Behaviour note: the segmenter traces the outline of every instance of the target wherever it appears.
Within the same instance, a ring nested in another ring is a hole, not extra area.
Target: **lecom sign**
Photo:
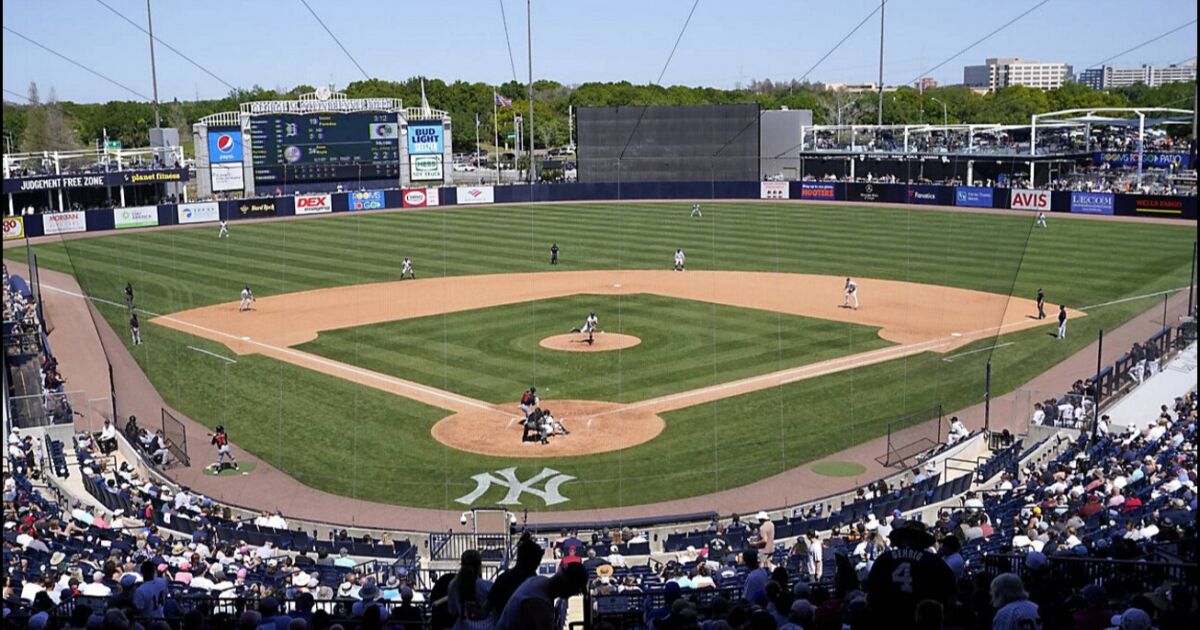
[[[331,194],[311,194],[309,195],[300,195],[295,198],[295,215],[302,215],[328,213],[332,212]]]
[[[1013,189],[1011,192],[1011,201],[1010,208],[1017,209],[1047,211],[1051,211],[1051,196],[1049,191],[1041,190],[1031,190]]]

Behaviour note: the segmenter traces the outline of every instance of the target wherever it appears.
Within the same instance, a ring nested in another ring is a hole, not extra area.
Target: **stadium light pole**
[[[879,92],[878,97],[878,125],[883,126],[883,109],[884,105],[883,90],[884,38],[884,28],[885,24],[884,13],[886,2],[888,0],[881,0],[880,13],[880,37],[878,78],[879,84],[878,88]]]
[[[531,18],[531,0],[527,0],[527,40],[528,62],[528,83],[529,105],[529,180],[531,187],[536,180],[536,170],[534,156],[535,143],[534,120],[534,101],[532,63],[532,41]]]
[[[157,87],[156,68],[153,31],[151,9],[151,0],[146,0],[147,12],[148,33],[150,45],[150,59],[152,75],[153,105],[156,128],[161,127],[158,92]]]

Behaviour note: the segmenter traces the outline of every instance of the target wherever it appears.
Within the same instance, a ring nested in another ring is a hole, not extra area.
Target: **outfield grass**
[[[545,399],[633,402],[893,345],[878,336],[878,328],[654,295],[579,295],[329,331],[297,349],[496,403],[514,402],[533,383]],[[600,312],[603,330],[637,336],[642,343],[619,352],[586,353],[551,350],[537,345],[540,340],[579,325],[588,312]]]
[[[125,281],[134,282],[140,307],[157,314],[233,300],[244,283],[263,295],[398,278],[400,258],[412,257],[421,276],[546,271],[551,240],[562,248],[561,269],[668,269],[674,249],[685,248],[690,269],[750,270],[849,275],[948,285],[1030,297],[1043,286],[1051,303],[1079,307],[1186,285],[1195,227],[1050,218],[1050,228],[1031,231],[1032,215],[755,203],[706,203],[704,219],[687,219],[689,203],[673,204],[578,204],[460,208],[414,213],[369,213],[293,221],[232,224],[232,239],[217,241],[215,226],[107,236],[36,246],[42,266],[74,273],[88,294],[120,303]],[[453,499],[474,489],[470,475],[516,464],[523,479],[548,466],[579,478],[562,486],[569,501],[550,509],[570,509],[646,503],[736,487],[882,435],[889,420],[941,403],[952,410],[981,400],[985,351],[948,363],[932,352],[671,412],[659,439],[630,449],[586,457],[513,461],[461,453],[432,441],[428,430],[444,411],[252,354],[231,366],[188,349],[187,345],[227,353],[217,344],[158,326],[142,325],[144,344],[130,349],[169,404],[208,426],[224,422],[238,444],[314,487],[361,498],[421,506],[462,509]],[[546,378],[525,349],[464,348],[472,334],[451,329],[441,317],[398,354],[439,386],[474,368],[488,397],[510,400],[509,382],[527,386]],[[1055,342],[1041,328],[1004,336],[1015,344],[994,352],[993,393],[1008,391],[1090,343],[1099,327],[1112,328],[1154,305],[1153,298],[1093,309],[1088,317],[1071,323],[1071,337]],[[393,359],[364,329],[337,344],[344,360],[361,365]],[[677,375],[653,371],[619,378],[622,390],[669,388]],[[723,368],[711,344],[689,358],[697,383]],[[757,365],[783,362],[778,342],[766,337],[747,341],[770,348],[745,348]],[[510,325],[531,331],[520,344],[536,343],[534,318],[517,311]],[[100,306],[113,329],[124,333],[126,315],[121,307]],[[796,338],[790,351],[802,358],[807,339]],[[23,249],[5,246],[5,256],[23,260]],[[458,350],[489,359],[475,364]],[[496,489],[477,504],[500,499]],[[595,370],[611,382],[611,367]],[[527,508],[542,507],[526,494]],[[982,340],[959,351],[986,347]]]

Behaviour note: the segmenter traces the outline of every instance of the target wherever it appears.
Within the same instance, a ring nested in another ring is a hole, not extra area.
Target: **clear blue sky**
[[[343,85],[363,77],[298,0],[153,0],[155,34],[235,86],[291,87],[299,83]],[[415,75],[494,83],[513,79],[497,0],[387,1],[377,0],[308,0],[312,6],[371,76],[398,81]],[[785,79],[798,77],[872,9],[877,0],[702,0],[662,83],[729,87],[757,78]],[[618,80],[646,83],[657,78],[693,0],[533,0],[534,76],[569,83]],[[940,83],[961,83],[963,66],[994,55],[1069,62],[1079,70],[1196,17],[1195,0],[1053,0],[1047,5],[932,74]],[[3,0],[3,24],[146,94],[151,94],[147,37],[93,0]],[[1034,4],[1038,0],[891,0],[887,7],[885,84],[904,83]],[[61,100],[90,101],[137,98],[9,33],[3,35],[3,87],[24,94],[31,79],[37,81],[44,94],[53,86]],[[877,71],[878,20],[876,16],[817,69],[809,79],[831,82],[873,82]],[[162,47],[156,47],[161,100],[221,97],[228,88]],[[1195,25],[1112,62],[1121,66],[1177,63],[1196,55]],[[504,0],[519,81],[526,77],[525,1]],[[120,12],[145,25],[144,0],[104,0]]]

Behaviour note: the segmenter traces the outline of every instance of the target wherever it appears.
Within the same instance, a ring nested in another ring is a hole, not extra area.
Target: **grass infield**
[[[307,220],[232,224],[232,238],[216,240],[216,225],[54,242],[34,248],[43,267],[73,273],[89,295],[120,303],[124,282],[133,282],[139,307],[160,314],[232,300],[246,283],[260,296],[398,278],[401,258],[412,257],[419,277],[547,271],[551,241],[561,246],[561,269],[668,269],[674,249],[686,249],[689,269],[748,270],[847,275],[953,286],[1030,297],[1042,286],[1051,305],[1085,306],[1186,285],[1195,227],[1051,218],[1049,229],[1032,229],[1033,215],[780,203],[706,203],[704,218],[688,218],[690,202],[459,207],[424,212],[351,214]],[[233,365],[191,350],[189,345],[226,355],[228,348],[184,333],[143,324],[143,344],[129,349],[170,405],[209,426],[226,425],[238,449],[247,449],[305,483],[335,493],[371,500],[458,510],[465,507],[454,500],[476,488],[470,476],[516,465],[518,478],[527,479],[547,467],[577,478],[560,486],[566,501],[548,509],[578,509],[646,503],[734,488],[812,461],[885,433],[888,421],[940,403],[948,412],[981,400],[986,351],[948,361],[927,353],[670,412],[659,438],[623,451],[574,458],[509,460],[458,452],[434,441],[428,431],[445,411],[256,355],[245,355]],[[846,328],[812,320],[801,321],[798,334],[772,337],[769,327],[787,316],[740,312],[712,317],[712,305],[660,304],[696,318],[689,326],[731,341],[726,347],[682,334],[687,349],[665,365],[659,356],[621,369],[614,383],[610,352],[560,358],[534,368],[541,323],[518,304],[490,334],[477,334],[477,312],[432,318],[409,331],[384,325],[324,334],[310,345],[354,363],[405,376],[415,370],[431,385],[505,401],[540,378],[560,379],[555,386],[587,396],[633,399],[698,383],[813,360],[816,351],[847,352],[846,347],[821,346],[820,337]],[[1068,340],[1055,341],[1041,328],[1005,335],[1002,342],[1017,341],[993,356],[993,394],[1007,392],[1092,342],[1099,328],[1111,329],[1157,303],[1150,297],[1098,308],[1071,324]],[[647,322],[642,345],[618,354],[653,351],[656,336],[674,334],[654,314],[659,297],[632,296]],[[565,332],[588,308],[563,298],[563,318],[538,317],[553,333]],[[99,304],[100,312],[124,340],[125,309]],[[495,487],[474,504],[494,505],[504,494]],[[744,332],[740,325],[764,316],[768,328]],[[539,499],[525,493],[520,507],[546,509]],[[24,248],[5,246],[5,257],[23,261]],[[591,367],[595,384],[570,374]],[[956,350],[960,353],[989,346],[987,339]]]
[[[866,471],[865,466],[854,462],[834,461],[824,461],[815,463],[810,467],[815,473],[826,476],[841,477],[851,477],[860,475]]]

